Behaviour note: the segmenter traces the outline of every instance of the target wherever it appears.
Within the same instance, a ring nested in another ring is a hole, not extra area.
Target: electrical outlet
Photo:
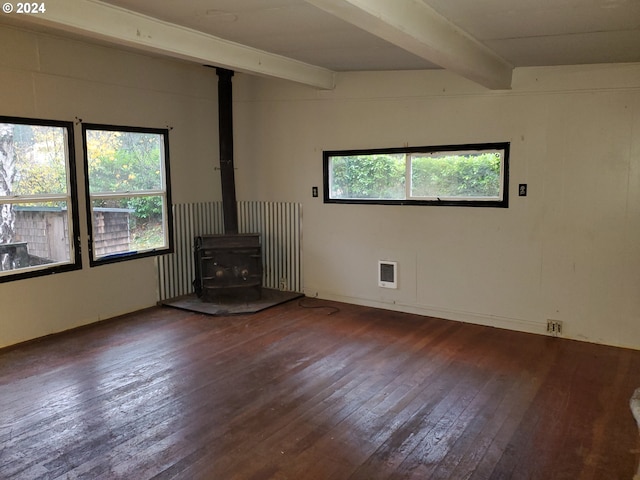
[[[317,186],[313,186],[312,189],[312,197],[318,197],[319,193],[318,191],[318,187]]]
[[[518,192],[519,196],[527,196],[527,184],[519,184]]]
[[[563,328],[563,324],[562,321],[548,319],[547,322],[547,332],[556,337],[562,335]]]

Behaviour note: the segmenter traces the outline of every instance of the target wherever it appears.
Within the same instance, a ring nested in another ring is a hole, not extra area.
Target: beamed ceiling
[[[335,72],[353,71],[446,69],[491,89],[510,89],[512,71],[514,67],[640,62],[640,0],[162,0],[54,0],[46,3],[47,13],[35,15],[1,15],[0,22],[17,24],[74,35],[210,65],[289,80],[325,89],[333,88]]]

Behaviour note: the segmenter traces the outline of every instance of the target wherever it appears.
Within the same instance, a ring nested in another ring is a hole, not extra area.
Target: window
[[[78,269],[81,265],[78,231],[77,195],[73,149],[73,123],[67,122],[7,117],[0,117],[0,282]]]
[[[172,225],[169,181],[168,130],[83,124],[83,142],[85,158],[88,221],[90,236],[89,242],[91,266],[128,259],[172,253]]]
[[[508,169],[509,143],[482,144],[364,150],[324,151],[324,203],[354,203],[474,206],[508,207]]]

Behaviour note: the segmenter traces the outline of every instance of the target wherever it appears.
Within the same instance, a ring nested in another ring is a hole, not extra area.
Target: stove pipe
[[[222,68],[216,68],[216,72],[218,76],[218,100],[219,122],[220,166],[222,194],[224,229],[226,234],[238,234],[238,219],[234,171],[233,134],[232,95],[232,78],[235,72]]]

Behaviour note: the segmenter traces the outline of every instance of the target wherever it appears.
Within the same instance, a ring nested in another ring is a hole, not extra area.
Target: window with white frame
[[[172,249],[172,226],[169,173],[168,130],[91,124],[82,124],[85,163],[90,256],[91,266],[128,259],[170,253]]]
[[[362,150],[324,151],[324,203],[352,203],[436,205],[501,207],[508,207],[508,175],[509,143],[478,144]]]
[[[78,226],[77,193],[73,149],[73,122],[0,116],[0,282],[78,269],[81,265]]]

